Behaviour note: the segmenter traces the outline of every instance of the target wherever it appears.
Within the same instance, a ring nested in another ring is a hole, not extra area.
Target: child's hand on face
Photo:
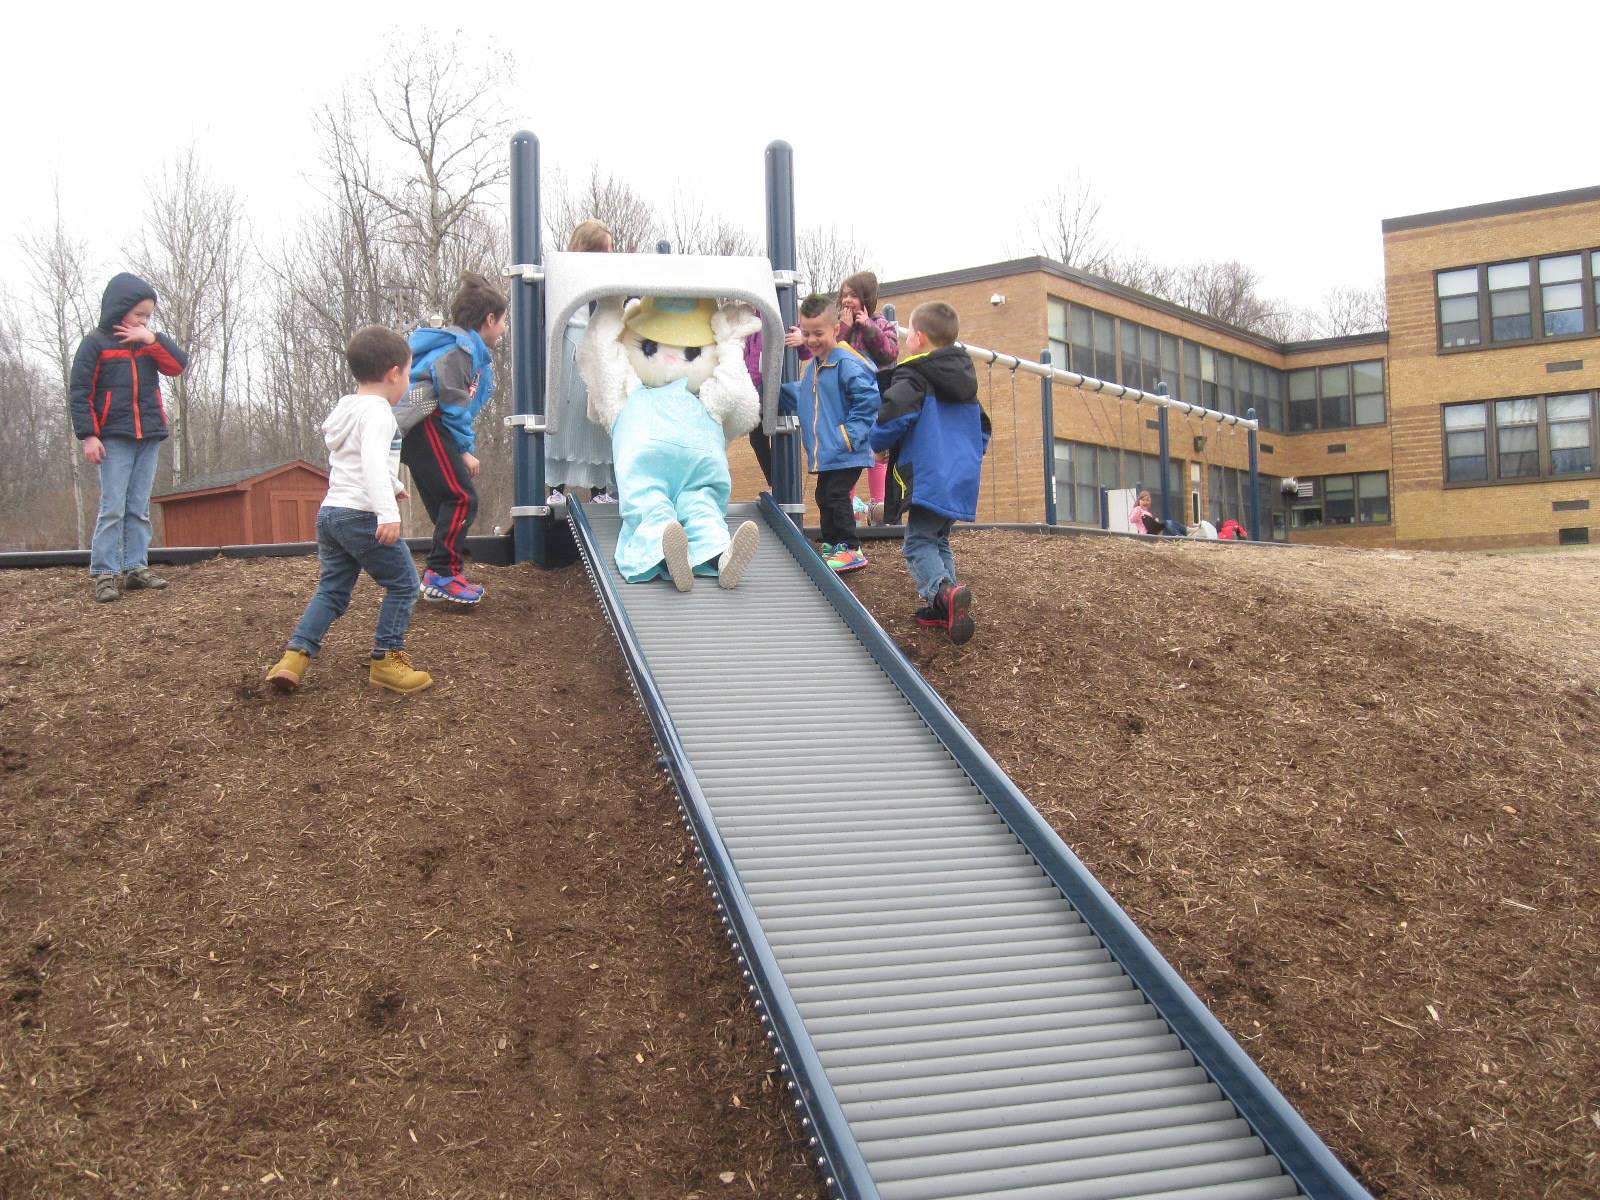
[[[784,346],[791,348],[798,348],[803,345],[803,336],[798,326],[791,326],[784,338]]]
[[[387,546],[395,545],[399,539],[401,527],[399,522],[380,523],[376,528],[375,539],[379,544]]]
[[[155,335],[147,326],[131,326],[124,322],[118,324],[113,331],[124,343],[132,344],[136,343],[149,344],[156,340]]]

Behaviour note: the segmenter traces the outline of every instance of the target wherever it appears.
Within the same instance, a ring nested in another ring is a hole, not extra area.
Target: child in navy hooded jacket
[[[148,509],[161,443],[170,434],[158,376],[176,376],[184,370],[188,355],[171,337],[148,328],[156,303],[155,289],[136,275],[122,272],[111,279],[103,293],[100,324],[84,336],[74,359],[69,386],[73,426],[87,460],[98,467],[101,495],[89,562],[96,601],[114,601],[120,597],[119,580],[128,590],[165,588],[168,582],[148,571],[148,552],[152,531]]]
[[[965,350],[955,344],[960,325],[954,308],[936,300],[919,306],[912,314],[911,331],[902,346],[909,356],[879,377],[884,400],[870,435],[870,446],[883,457],[898,447],[897,469],[909,508],[903,550],[911,574],[925,605],[915,616],[920,626],[943,629],[959,645],[973,636],[970,590],[958,582],[949,535],[955,520],[976,520],[982,461],[992,433],[989,420],[979,404],[975,371]]]

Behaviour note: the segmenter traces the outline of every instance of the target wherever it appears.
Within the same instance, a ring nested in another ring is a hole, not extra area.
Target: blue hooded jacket
[[[157,332],[152,343],[124,343],[113,331],[132,309],[145,300],[156,300],[154,289],[145,281],[132,273],[119,273],[110,280],[102,296],[100,325],[86,334],[75,355],[69,386],[74,434],[80,441],[92,437],[121,437],[143,440],[165,439],[169,432],[158,376],[176,376],[184,370],[188,355],[171,337]]]
[[[477,416],[493,397],[494,381],[491,351],[479,333],[453,325],[442,328],[418,327],[408,336],[413,358],[410,378],[413,384],[432,381],[439,404],[434,414],[463,454],[474,454],[476,445],[474,425]]]
[[[990,421],[978,402],[977,378],[969,355],[960,346],[948,346],[906,360],[882,373],[883,404],[869,437],[873,450],[899,450],[897,467],[908,505],[923,507],[950,519],[971,521],[976,519],[982,463],[991,435]]]
[[[782,412],[798,414],[810,473],[870,466],[873,460],[867,441],[880,401],[875,371],[859,353],[840,343],[822,364],[815,359],[805,362],[800,379],[782,385]]]

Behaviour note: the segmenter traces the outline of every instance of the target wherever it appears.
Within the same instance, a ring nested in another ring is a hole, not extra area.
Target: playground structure
[[[738,591],[626,585],[610,561],[621,520],[615,512],[569,500],[565,514],[682,803],[685,820],[830,1195],[858,1200],[947,1200],[976,1196],[1236,1200],[1368,1196],[1045,822],[804,539],[794,522],[801,478],[795,425],[774,410],[775,372],[767,369],[762,426],[775,436],[775,493],[729,515],[767,524],[759,554]],[[543,503],[544,388],[562,369],[549,344],[578,305],[604,294],[646,295],[656,288],[750,300],[762,312],[769,361],[795,309],[792,153],[781,141],[767,147],[769,261],[595,255],[585,264],[539,258],[538,140],[524,132],[513,141],[513,300],[518,500],[513,513],[516,560],[543,562],[556,513]],[[1073,374],[967,346],[974,358],[1043,374],[1047,422],[1053,382],[1107,390],[1161,408],[1175,408],[1249,428],[1254,462],[1255,423]],[[827,753],[848,731],[866,726],[894,753],[871,768],[839,762]]]

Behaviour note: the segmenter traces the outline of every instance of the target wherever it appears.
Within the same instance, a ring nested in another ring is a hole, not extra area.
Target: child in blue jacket
[[[881,400],[873,367],[855,350],[837,340],[839,315],[832,297],[813,295],[801,304],[798,323],[804,344],[811,352],[798,381],[783,384],[783,412],[798,414],[809,470],[817,476],[815,496],[820,514],[822,553],[830,568],[840,573],[869,565],[857,538],[851,493],[862,473],[874,460],[867,440]]]
[[[492,351],[507,330],[507,297],[480,274],[465,271],[451,303],[451,324],[442,330],[420,328],[412,334],[413,376],[422,369],[433,383],[438,407],[406,433],[401,443],[401,462],[409,469],[435,530],[420,588],[423,599],[473,607],[483,599],[483,588],[465,578],[463,563],[465,541],[477,513],[478,497],[473,481],[480,471],[474,428],[475,419],[492,397],[494,384]]]
[[[955,644],[966,643],[974,633],[970,590],[958,582],[949,534],[955,520],[976,520],[982,461],[990,439],[991,423],[978,402],[976,373],[967,352],[956,344],[960,328],[957,312],[947,303],[931,301],[918,306],[911,315],[911,332],[901,346],[907,357],[880,377],[884,402],[869,436],[871,448],[882,456],[899,447],[897,468],[908,506],[904,551],[908,567],[925,606],[915,614],[919,626],[943,629]]]

